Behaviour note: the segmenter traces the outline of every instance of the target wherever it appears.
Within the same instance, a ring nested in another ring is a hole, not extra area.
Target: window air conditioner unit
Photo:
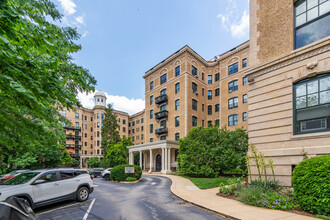
[[[322,119],[318,119],[306,121],[300,123],[301,131],[308,131],[319,130],[327,128],[327,122],[326,118],[320,118]]]
[[[198,95],[198,93],[199,92],[195,91],[195,94]]]

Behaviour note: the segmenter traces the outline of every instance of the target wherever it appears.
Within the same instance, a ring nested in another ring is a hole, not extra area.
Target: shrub
[[[293,195],[287,195],[281,192],[269,192],[265,193],[261,193],[259,197],[264,198],[265,202],[265,207],[271,208],[272,209],[289,210],[294,208],[297,207],[296,201],[294,199]]]
[[[236,178],[238,179],[232,178],[234,179],[229,179],[227,183],[223,182],[222,182],[219,184],[220,188],[219,187],[219,192],[225,194],[231,194],[231,195],[235,194],[235,192],[241,188],[243,182],[243,178]]]
[[[265,200],[261,195],[266,192],[263,188],[249,185],[240,189],[238,196],[238,200],[244,203],[249,204],[255,206],[261,207],[265,207]]]
[[[134,177],[128,177],[127,176],[126,181],[130,182],[138,180]]]
[[[294,194],[297,201],[301,209],[305,211],[321,215],[330,216],[330,177],[329,173],[330,167],[330,155],[323,155],[325,156],[316,157],[305,160],[299,163],[295,168],[293,174],[292,181],[294,190]]]
[[[261,188],[265,190],[272,191],[277,191],[281,189],[282,188],[279,183],[278,181],[274,181],[270,180],[266,181],[266,180],[261,181],[257,180],[252,180],[250,184],[252,186]]]
[[[113,181],[128,181],[127,179],[128,177],[135,178],[135,180],[139,180],[140,179],[142,174],[142,168],[136,165],[123,164],[125,165],[119,165],[113,168],[111,171],[110,179]],[[134,173],[125,173],[125,167],[134,167]]]

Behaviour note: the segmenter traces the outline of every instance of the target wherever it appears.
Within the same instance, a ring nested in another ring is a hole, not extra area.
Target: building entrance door
[[[162,168],[161,165],[161,156],[159,153],[156,157],[156,172],[160,172]]]

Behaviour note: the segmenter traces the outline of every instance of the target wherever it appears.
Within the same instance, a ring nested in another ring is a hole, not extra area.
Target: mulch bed
[[[282,210],[280,211],[284,211],[296,214],[312,217],[316,218],[316,215],[306,212],[300,209],[296,209],[292,210]],[[222,193],[218,193],[215,195],[222,197],[235,200],[238,201],[239,201],[235,195],[224,194]]]

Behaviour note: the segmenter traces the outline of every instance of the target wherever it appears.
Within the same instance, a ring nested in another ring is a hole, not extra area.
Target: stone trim
[[[299,62],[330,51],[330,37],[327,37],[320,42],[318,41],[300,49],[294,50],[288,54],[271,61],[265,63],[258,66],[254,68],[251,68],[246,71],[246,76],[248,77],[248,81],[249,83],[253,83],[255,78],[268,73],[285,67]],[[307,69],[315,66],[315,64],[310,64],[306,65]]]

